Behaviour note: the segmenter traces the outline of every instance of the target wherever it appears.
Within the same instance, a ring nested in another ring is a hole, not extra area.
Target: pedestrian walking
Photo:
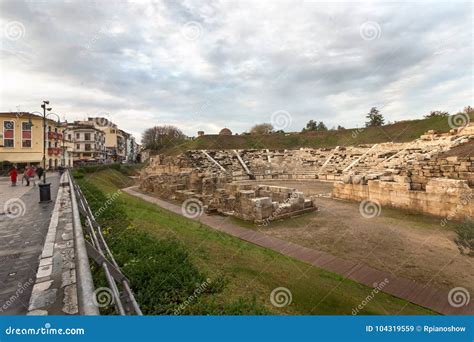
[[[13,165],[9,171],[9,173],[11,180],[11,186],[16,186],[18,173],[16,166],[17,165]]]
[[[37,174],[39,180],[41,180],[42,175],[43,177],[44,169],[40,166],[38,166],[36,170],[36,174]]]
[[[25,180],[26,184],[25,186],[29,186],[30,184],[30,178],[28,174],[29,172],[29,166],[27,165],[24,170],[23,173],[22,185],[23,184]]]
[[[29,166],[28,171],[28,175],[29,179],[33,182],[33,186],[36,186],[35,173],[36,175],[36,167],[34,166]]]

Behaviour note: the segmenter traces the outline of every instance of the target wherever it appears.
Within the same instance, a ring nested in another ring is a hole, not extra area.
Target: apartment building
[[[129,162],[136,159],[136,143],[131,142],[132,139],[135,140],[132,135],[118,128],[116,124],[113,123],[106,118],[102,117],[89,117],[87,121],[83,121],[81,122],[91,124],[105,133],[106,158],[108,161],[119,162]]]
[[[46,137],[43,131],[43,117],[38,115],[26,112],[0,112],[0,162],[10,162],[22,167],[28,163],[35,165],[42,165],[43,155],[43,142],[46,141],[45,157],[46,161],[46,169],[53,169],[63,165],[67,165],[70,156],[64,147],[63,136],[60,124],[54,120],[46,119]]]
[[[127,162],[132,163],[138,162],[137,161],[137,159],[139,151],[139,146],[136,142],[134,137],[131,134],[126,141],[126,150]]]
[[[106,161],[105,133],[91,124],[84,123],[80,121],[76,121],[73,123],[68,125],[66,131],[68,143],[68,148],[72,149],[73,163],[74,165],[86,163],[105,163]]]

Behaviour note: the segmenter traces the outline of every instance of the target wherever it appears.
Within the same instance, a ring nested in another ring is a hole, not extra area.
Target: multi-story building
[[[28,163],[35,165],[43,165],[43,152],[45,152],[45,163],[46,169],[52,169],[61,166],[68,157],[66,151],[63,151],[62,144],[63,136],[62,136],[60,124],[53,120],[46,119],[46,137],[44,133],[43,122],[43,117],[41,116],[26,112],[4,112],[0,114],[0,122],[1,126],[0,133],[0,161],[8,161],[22,167]],[[42,143],[46,142],[45,151]]]
[[[128,162],[133,159],[133,155],[129,152],[137,150],[132,148],[133,143],[128,140],[134,139],[132,135],[118,128],[116,124],[113,123],[106,118],[102,117],[89,117],[87,121],[81,121],[81,123],[87,124],[91,124],[105,133],[106,159],[112,162],[121,162],[126,161]]]
[[[73,162],[75,165],[83,163],[104,163],[106,160],[105,133],[99,129],[98,129],[92,124],[87,124],[80,121],[76,121],[73,123],[68,125],[66,133],[67,134],[68,146],[73,152]]]
[[[139,150],[139,146],[136,142],[134,137],[130,134],[128,138],[126,141],[126,158],[127,162],[132,163],[133,163],[137,162],[137,158]]]

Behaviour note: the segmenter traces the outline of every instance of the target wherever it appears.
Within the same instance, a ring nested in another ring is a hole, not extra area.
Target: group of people
[[[35,175],[37,175],[40,180],[44,172],[43,168],[40,166],[37,167],[33,165],[28,164],[25,168],[23,173],[22,184],[23,185],[26,181],[26,186],[30,186],[30,181],[33,182],[33,185],[36,186]],[[9,172],[10,177],[12,185],[12,186],[16,186],[17,182],[18,174],[18,170],[16,165],[13,165]]]

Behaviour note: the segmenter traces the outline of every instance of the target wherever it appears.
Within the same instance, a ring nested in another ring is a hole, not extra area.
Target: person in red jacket
[[[16,166],[17,165],[13,165],[11,169],[10,168],[9,173],[11,180],[12,186],[16,186],[17,179],[18,173]]]

